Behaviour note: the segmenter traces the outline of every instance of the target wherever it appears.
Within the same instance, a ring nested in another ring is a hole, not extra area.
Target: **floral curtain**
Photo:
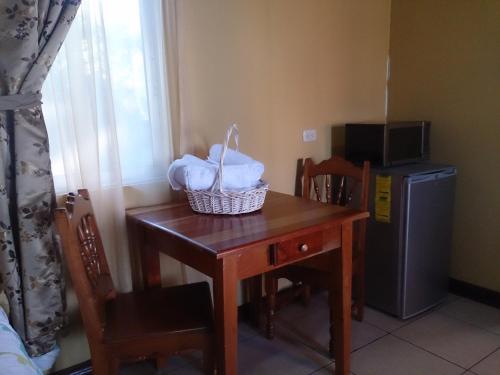
[[[11,306],[11,321],[23,340],[31,356],[42,355],[55,347],[55,334],[62,324],[64,305],[63,282],[58,248],[52,220],[55,198],[48,148],[47,133],[41,108],[41,87],[52,63],[76,14],[80,0],[2,0],[0,4],[0,250],[0,289],[4,288]]]

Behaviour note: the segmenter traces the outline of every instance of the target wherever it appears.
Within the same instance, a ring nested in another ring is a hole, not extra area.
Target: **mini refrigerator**
[[[454,166],[425,163],[418,163],[395,167],[379,169],[373,168],[371,174],[370,199],[370,218],[367,225],[366,242],[366,303],[370,306],[404,319],[414,316],[442,302],[447,297],[448,285],[456,170]]]

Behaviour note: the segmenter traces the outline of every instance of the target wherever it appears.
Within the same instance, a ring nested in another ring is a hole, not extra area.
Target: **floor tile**
[[[495,352],[470,369],[475,373],[479,375],[496,375],[500,374],[500,349]]]
[[[359,375],[456,375],[500,375],[500,348],[500,335],[496,335],[499,322],[497,310],[450,294],[443,306],[415,318],[403,321],[370,308],[366,308],[365,321],[361,323],[354,321],[352,341],[354,351],[352,355],[352,374]],[[334,365],[328,355],[329,327],[327,292],[314,295],[307,307],[299,303],[289,305],[278,312],[275,320],[277,337],[270,341],[263,337],[263,333],[244,322],[239,322],[239,374],[325,375],[333,373]],[[196,375],[203,374],[201,367],[201,353],[192,352],[180,357],[175,357],[170,360],[166,369],[157,372],[153,362],[145,362],[128,366],[119,371],[121,375],[183,375]],[[465,370],[473,365],[473,369]]]
[[[286,332],[277,332],[277,337],[273,340],[268,340],[261,336],[245,337],[240,334],[239,339],[238,356],[239,374],[269,374],[304,375],[309,374],[329,364],[332,361],[298,342],[293,340],[293,336]],[[158,375],[168,374],[177,375],[184,374],[188,375],[203,374],[201,366],[201,357],[197,352],[181,357],[175,357],[168,362],[168,367],[157,372],[152,362],[142,362],[127,366],[120,371],[120,375]]]
[[[239,348],[238,374],[271,374],[302,375],[309,374],[327,365],[331,361],[318,353],[299,343],[293,341],[293,338],[285,334],[278,333],[274,340],[268,340],[262,337],[258,336],[240,343]]]
[[[438,311],[447,315],[467,322],[476,325],[492,332],[500,335],[500,309],[498,309],[466,299],[460,299],[448,304]]]
[[[238,374],[249,375],[283,374],[284,375],[306,375],[328,365],[331,361],[298,342],[293,342],[291,337],[285,333],[278,332],[276,338],[270,341],[259,335],[249,339],[244,339],[240,338],[238,352]],[[199,366],[185,366],[167,374],[176,375],[193,375],[204,374]]]
[[[445,306],[448,302],[445,301],[440,304],[420,313],[417,315],[410,318],[405,319],[401,319],[386,313],[369,307],[365,307],[365,317],[364,321],[388,332],[392,332],[397,329],[410,324],[420,319],[437,311]],[[450,301],[453,301],[460,297],[458,297],[450,299]]]
[[[295,300],[281,309],[276,313],[280,315],[287,318],[287,320],[292,320],[300,318],[308,313],[312,310],[328,308],[328,292],[325,291],[323,292],[313,294],[310,300],[309,304],[305,305],[298,299]]]
[[[364,321],[381,329],[385,331],[390,332],[395,330],[409,323],[408,321],[397,318],[377,310],[369,307],[365,307]]]
[[[391,335],[388,335],[357,351],[352,354],[352,372],[358,375],[433,375],[458,375],[463,373],[464,369],[435,356],[406,342]]]
[[[460,321],[438,312],[435,312],[393,332],[392,334],[408,341],[418,346],[465,368],[469,368],[487,355],[491,353],[500,346],[500,337],[466,322]]]
[[[334,375],[335,364],[333,363],[316,371],[309,375]],[[350,372],[351,375],[354,375],[354,373]]]
[[[276,330],[285,330],[291,333],[295,339],[301,342],[328,357],[328,351],[330,336],[329,323],[329,310],[327,305],[310,306],[307,313],[298,318],[291,319],[289,315],[276,314],[275,319]],[[381,329],[367,323],[352,320],[352,350],[355,350],[383,336],[387,333]]]
[[[240,340],[244,340],[249,339],[257,335],[262,335],[262,332],[261,332],[249,324],[245,322],[239,322],[238,325],[238,330],[239,338]]]
[[[448,294],[444,302],[445,304],[454,302],[460,299],[462,299],[464,298],[452,293],[448,293]]]

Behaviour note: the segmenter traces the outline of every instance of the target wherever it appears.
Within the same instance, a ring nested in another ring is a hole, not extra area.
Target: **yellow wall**
[[[390,0],[311,0],[218,0],[206,1],[184,0],[178,2],[180,62],[181,112],[182,122],[188,129],[184,134],[184,142],[203,154],[212,143],[220,143],[229,124],[236,121],[240,126],[241,150],[264,162],[267,169],[266,176],[273,190],[293,193],[296,159],[310,155],[319,160],[330,156],[331,125],[354,121],[383,121],[385,117],[386,63],[389,39]],[[318,141],[305,144],[302,140],[302,130],[309,128],[317,129]],[[194,151],[188,147],[182,151]]]
[[[433,160],[457,165],[459,171],[456,196],[452,266],[452,277],[500,292],[500,52],[500,2],[495,0],[461,0],[447,1],[425,0],[392,0],[390,53],[391,61],[391,71],[389,95],[389,119],[428,119],[432,121],[431,140],[431,154]]]

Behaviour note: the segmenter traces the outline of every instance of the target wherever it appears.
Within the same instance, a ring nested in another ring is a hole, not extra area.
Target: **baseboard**
[[[77,364],[68,368],[63,369],[56,372],[53,372],[52,375],[87,375],[92,374],[92,369],[90,360],[87,360],[87,361]]]
[[[472,284],[459,280],[450,277],[449,288],[450,292],[469,299],[497,308],[500,308],[500,292],[495,291]]]

